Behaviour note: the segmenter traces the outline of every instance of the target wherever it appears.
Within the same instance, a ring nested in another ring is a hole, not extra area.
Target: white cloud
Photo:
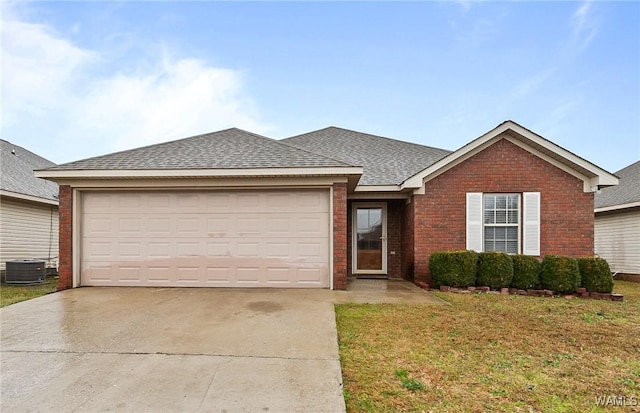
[[[519,82],[513,90],[510,96],[514,99],[524,99],[540,91],[543,86],[555,73],[556,69],[552,68],[547,68]]]
[[[93,52],[80,49],[64,39],[56,38],[46,26],[16,21],[2,21],[2,69],[3,79],[2,92],[4,121],[12,125],[19,124],[22,117],[30,115],[41,116],[54,107],[60,104],[71,87],[78,72],[97,58]]]
[[[94,131],[100,136],[114,139],[115,149],[121,149],[174,139],[234,126],[262,133],[267,128],[255,119],[253,104],[242,93],[242,80],[240,75],[233,70],[210,67],[201,61],[192,59],[173,60],[165,57],[156,67],[143,73],[128,75],[121,74],[94,82],[77,113],[78,119],[70,128],[75,131],[89,133]],[[101,125],[99,131],[95,131],[95,125]]]
[[[36,151],[35,139],[41,139],[41,148],[49,146],[49,152],[40,154],[58,162],[92,156],[106,152],[154,143],[235,126],[259,133],[268,133],[269,127],[258,120],[257,109],[245,91],[242,73],[231,69],[214,67],[202,60],[173,58],[166,52],[153,62],[145,61],[131,62],[130,66],[108,75],[94,75],[99,71],[107,74],[110,63],[105,56],[109,54],[82,48],[63,38],[47,25],[24,22],[12,13],[4,13],[2,25],[2,136]]]
[[[592,5],[591,0],[587,0],[581,4],[575,12],[571,16],[570,21],[570,25],[572,32],[571,46],[576,48],[580,51],[586,48],[597,34],[599,29],[599,20],[593,16]]]

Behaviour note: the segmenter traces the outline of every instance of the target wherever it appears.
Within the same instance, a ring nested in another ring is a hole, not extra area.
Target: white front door
[[[386,204],[382,203],[353,203],[353,226],[352,230],[353,252],[353,274],[387,274],[387,229]]]

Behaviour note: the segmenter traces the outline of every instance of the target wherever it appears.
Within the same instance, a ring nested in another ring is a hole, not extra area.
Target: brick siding
[[[414,214],[413,236],[408,228],[404,238],[413,238],[414,280],[430,282],[429,257],[432,252],[444,250],[461,250],[466,248],[466,192],[520,193],[525,192],[541,192],[540,233],[541,256],[555,254],[575,257],[593,255],[594,235],[593,193],[584,193],[582,181],[508,141],[503,139],[426,183],[425,195],[415,195],[412,200],[413,208],[405,208],[405,220]],[[407,255],[403,261],[403,274],[407,274],[410,259]],[[409,247],[410,241],[405,241],[405,247]]]
[[[335,183],[333,186],[333,288],[341,290],[346,289],[347,279],[347,188],[345,183]]]
[[[73,278],[72,250],[73,242],[72,237],[73,231],[72,224],[73,206],[73,193],[71,187],[67,185],[63,185],[59,187],[59,266],[58,270],[59,274],[58,291],[72,288]]]

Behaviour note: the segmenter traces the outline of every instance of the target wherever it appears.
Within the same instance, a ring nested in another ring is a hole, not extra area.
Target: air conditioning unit
[[[46,273],[45,262],[41,260],[16,260],[12,261],[6,261],[5,283],[9,284],[41,284],[46,282]]]

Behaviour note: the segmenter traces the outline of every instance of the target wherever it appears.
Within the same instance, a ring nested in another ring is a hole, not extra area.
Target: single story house
[[[55,166],[54,163],[10,142],[0,139],[0,271],[4,274],[6,261],[33,259],[44,260],[46,266],[54,271],[57,267],[58,247],[58,184],[34,176],[34,170]]]
[[[514,122],[508,120],[454,152],[333,127],[281,140],[274,140],[235,128],[64,164],[35,172],[37,176],[60,183],[60,289],[82,286],[166,286],[346,288],[348,276],[382,276],[429,282],[429,256],[433,251],[469,249],[480,251],[495,250],[541,256],[551,253],[580,257],[593,254],[593,193],[599,188],[617,184],[617,177]]]
[[[640,160],[615,173],[619,178],[619,185],[596,192],[595,197],[595,253],[607,260],[613,272],[618,273],[616,278],[640,281]]]

